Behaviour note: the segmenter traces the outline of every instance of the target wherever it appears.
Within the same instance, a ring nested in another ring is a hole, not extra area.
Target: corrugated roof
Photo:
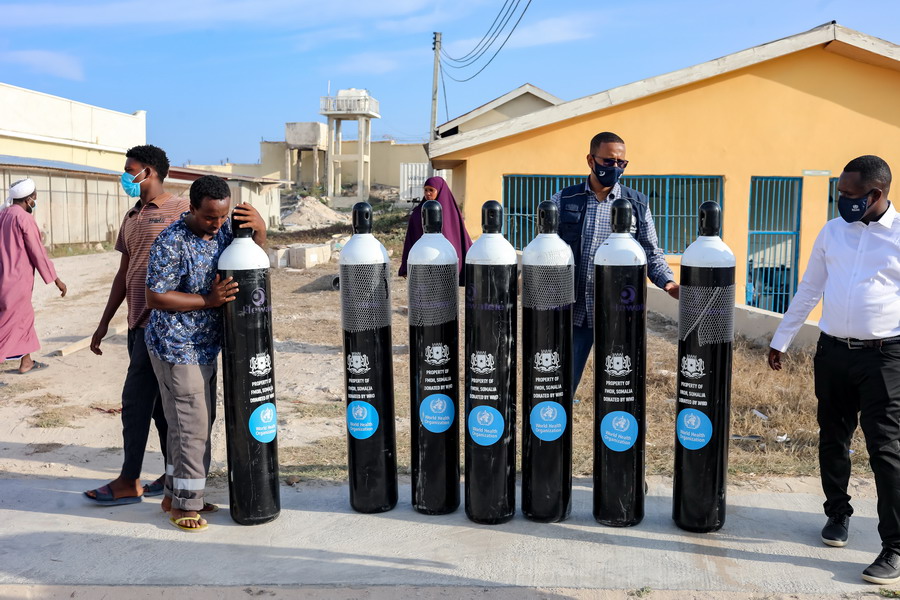
[[[0,155],[0,166],[14,166],[32,168],[43,168],[66,171],[84,173],[91,173],[116,176],[120,175],[122,171],[116,171],[90,166],[60,161],[27,157],[22,157],[7,155]]]

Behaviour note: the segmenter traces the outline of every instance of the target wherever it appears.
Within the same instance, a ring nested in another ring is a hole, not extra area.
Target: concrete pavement
[[[41,597],[91,591],[111,590],[108,586],[132,586],[143,595],[157,589],[148,586],[210,586],[211,597],[226,597],[222,589],[269,589],[268,598],[302,585],[310,597],[398,597],[398,590],[424,590],[440,597],[477,597],[486,593],[522,597],[515,589],[543,590],[541,597],[620,597],[613,595],[583,595],[592,591],[653,590],[653,597],[771,597],[786,594],[820,597],[861,597],[879,589],[860,580],[860,573],[879,552],[874,499],[870,494],[854,502],[857,512],[851,520],[851,539],[847,548],[827,548],[820,543],[821,497],[809,480],[793,492],[730,486],[726,526],[719,533],[695,534],[680,531],[671,520],[671,481],[651,477],[646,519],[637,527],[622,529],[602,527],[592,519],[590,481],[576,481],[571,519],[561,524],[537,524],[517,515],[509,524],[482,527],[467,520],[462,509],[447,516],[423,516],[410,509],[408,484],[401,486],[401,500],[396,510],[376,515],[356,514],[348,506],[346,485],[305,484],[295,487],[282,486],[282,513],[274,523],[249,528],[233,523],[226,508],[209,517],[210,529],[192,535],[172,528],[155,498],[135,505],[106,508],[88,504],[81,493],[94,479],[0,479],[0,597]],[[208,498],[224,506],[228,499],[223,479],[216,479]]]

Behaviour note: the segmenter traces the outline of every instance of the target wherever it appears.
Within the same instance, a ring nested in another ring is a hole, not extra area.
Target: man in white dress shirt
[[[770,344],[768,363],[773,370],[781,370],[781,358],[811,310],[824,297],[819,339],[814,361],[815,387],[818,405],[820,475],[825,496],[824,511],[829,519],[822,531],[822,542],[839,547],[847,544],[849,518],[853,511],[847,491],[851,469],[848,447],[858,422],[863,430],[877,489],[878,530],[882,541],[882,551],[861,577],[868,582],[887,585],[900,581],[900,217],[888,198],[892,174],[885,160],[869,154],[850,161],[840,176],[838,205],[841,217],[828,221],[817,237],[803,280]]]

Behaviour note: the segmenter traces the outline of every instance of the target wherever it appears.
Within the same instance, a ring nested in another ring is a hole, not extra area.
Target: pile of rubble
[[[298,199],[295,210],[281,220],[287,229],[304,230],[317,229],[336,224],[350,224],[350,218],[348,214],[336,211],[324,204],[313,196],[306,196]]]

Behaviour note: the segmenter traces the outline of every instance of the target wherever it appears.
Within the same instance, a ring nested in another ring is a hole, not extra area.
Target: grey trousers
[[[211,456],[210,432],[216,416],[216,365],[175,364],[160,360],[150,353],[151,361],[158,381],[163,407],[168,425],[167,458],[165,485],[165,494],[172,498],[172,507],[179,510],[198,511],[204,506],[204,494]]]

